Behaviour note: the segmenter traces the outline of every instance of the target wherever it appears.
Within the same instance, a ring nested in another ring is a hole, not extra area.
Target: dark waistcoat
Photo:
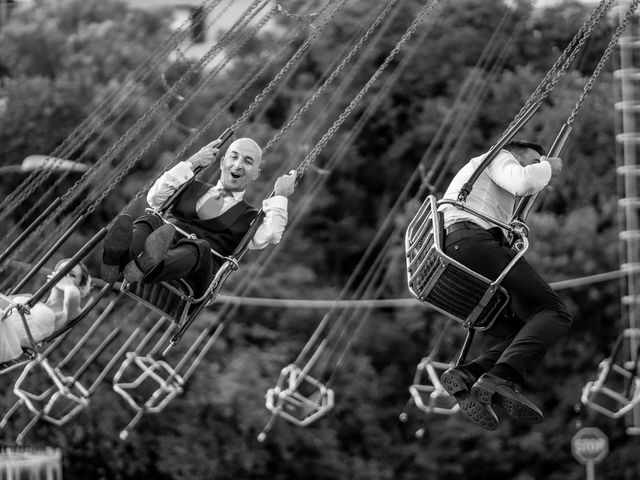
[[[196,203],[213,185],[195,180],[182,192],[169,216],[170,222],[190,233],[194,234],[199,238],[207,241],[212,248],[223,255],[230,255],[249,229],[250,224],[256,216],[257,210],[243,200],[236,204],[219,216],[211,219],[203,220],[197,217]]]

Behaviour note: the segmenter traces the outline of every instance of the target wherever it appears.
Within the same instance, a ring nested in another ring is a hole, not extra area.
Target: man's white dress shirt
[[[261,249],[270,244],[277,244],[281,239],[288,220],[287,210],[288,200],[285,196],[275,195],[264,200],[262,205],[265,215],[262,223],[256,231],[249,245],[249,249]],[[193,177],[194,172],[186,162],[180,162],[161,176],[150,189],[147,195],[147,202],[153,208],[158,208],[186,181]],[[244,198],[245,191],[240,192],[231,192],[232,196],[224,196],[223,205],[220,214],[225,212]],[[218,183],[206,192],[196,203],[196,212],[211,197],[219,197],[222,186],[220,180]]]

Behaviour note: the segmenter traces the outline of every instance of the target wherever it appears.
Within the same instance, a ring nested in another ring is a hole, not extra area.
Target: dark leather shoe
[[[490,404],[486,405],[481,403],[470,394],[470,389],[476,379],[471,373],[461,366],[450,368],[443,373],[440,378],[443,387],[458,403],[463,414],[472,422],[488,430],[495,430],[498,426],[498,419]]]
[[[132,238],[133,224],[133,220],[131,216],[123,214],[116,217],[111,227],[106,234],[103,244],[103,257],[100,269],[101,277],[105,282],[110,283],[118,281],[121,275],[122,267],[127,260],[127,256]]]
[[[480,377],[471,390],[471,395],[484,405],[491,405],[493,402],[502,407],[510,417],[521,422],[533,424],[542,422],[544,419],[543,415],[539,408],[518,391],[517,386],[512,382],[490,373],[486,373]]]
[[[172,243],[175,233],[175,227],[170,224],[165,224],[155,230],[146,238],[143,252],[138,257],[127,264],[124,269],[124,277],[128,282],[133,283],[140,281],[148,273],[160,264],[164,259]]]

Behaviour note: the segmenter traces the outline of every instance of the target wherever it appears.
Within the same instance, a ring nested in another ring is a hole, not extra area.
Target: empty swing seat
[[[432,413],[436,414],[447,415],[455,414],[459,410],[459,406],[455,399],[448,394],[442,385],[439,378],[441,373],[453,365],[449,363],[438,362],[428,357],[422,359],[416,370],[413,383],[409,388],[412,399],[418,409],[428,414]]]
[[[317,380],[309,376],[294,364],[290,364],[282,370],[276,387],[268,390],[266,394],[266,407],[275,416],[279,416],[298,426],[308,426],[331,410],[334,404],[334,393],[332,389],[328,388]]]
[[[182,392],[183,380],[168,363],[155,359],[149,355],[141,356],[129,351],[126,359],[114,376],[113,383],[113,390],[122,396],[134,410],[143,410],[156,413],[162,410],[169,402],[173,398]]]
[[[463,324],[465,328],[471,328],[481,331],[490,328],[496,318],[502,313],[509,303],[510,298],[508,292],[499,284],[513,264],[524,252],[528,243],[521,249],[516,257],[500,276],[493,281],[473,271],[450,257],[443,251],[444,229],[441,215],[437,212],[438,203],[433,195],[429,195],[424,202],[408,226],[405,237],[405,244],[408,286],[412,295],[449,317]]]
[[[637,359],[631,353],[637,351],[640,340],[640,329],[634,328],[624,329],[618,339],[610,357],[603,359],[598,366],[598,374],[596,380],[589,382],[584,386],[581,397],[581,403],[595,411],[613,419],[618,419],[633,411],[640,403],[640,379],[638,375]]]
[[[88,407],[90,393],[83,385],[76,381],[71,381],[64,392],[57,391],[51,396],[44,409],[43,420],[58,426],[64,425],[81,411]]]

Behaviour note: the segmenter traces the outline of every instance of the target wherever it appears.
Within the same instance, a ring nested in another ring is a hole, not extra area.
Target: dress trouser
[[[514,369],[524,378],[542,357],[550,346],[569,330],[572,320],[562,300],[530,265],[525,259],[521,258],[513,267],[502,282],[502,286],[508,291],[511,297],[510,308],[521,321],[512,318],[506,325],[504,320],[496,322],[486,333],[492,335],[499,330],[503,339],[486,350],[473,361],[488,371],[497,363],[505,363]],[[517,253],[507,246],[502,235],[493,231],[474,226],[467,221],[470,226],[455,231],[445,236],[444,249],[446,254],[478,273],[494,281]]]
[[[204,240],[200,239],[194,240],[182,237],[178,234],[174,240],[162,263],[147,276],[144,280],[153,282],[174,280],[180,278],[187,280],[193,286],[195,296],[200,296],[205,292],[212,280],[214,266],[209,244]],[[130,258],[135,258],[143,251],[145,241],[149,234],[165,223],[155,215],[150,214],[140,217],[134,222],[132,240],[130,246]]]

